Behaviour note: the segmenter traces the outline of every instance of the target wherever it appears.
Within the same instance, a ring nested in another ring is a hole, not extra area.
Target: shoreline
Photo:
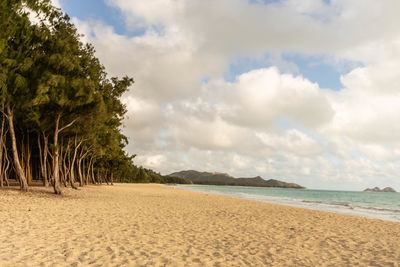
[[[353,216],[357,216],[372,219],[377,219],[400,223],[400,209],[398,209],[391,207],[368,205],[364,205],[360,203],[356,203],[332,201],[331,202],[327,201],[303,198],[299,198],[284,196],[274,196],[266,194],[258,194],[250,192],[244,192],[228,189],[235,189],[240,186],[227,186],[205,185],[171,185],[169,187],[189,191],[231,197],[233,198],[250,200],[264,203],[273,204],[320,211]],[[295,190],[286,188],[242,187],[242,189],[259,190],[269,189],[274,190]],[[306,189],[312,191],[340,192],[343,193],[363,193],[365,192],[350,191],[318,190]],[[229,190],[219,190],[214,188],[222,187]]]
[[[304,209],[220,196],[174,189],[161,185],[139,184],[116,184],[112,186],[89,186],[78,190],[66,189],[64,196],[56,196],[41,188],[36,188],[27,193],[11,190],[0,190],[0,266],[42,266],[61,265],[84,266],[90,265],[127,266],[190,266],[326,266],[330,265],[341,266],[357,265],[397,266],[400,261],[400,224],[392,222]]]

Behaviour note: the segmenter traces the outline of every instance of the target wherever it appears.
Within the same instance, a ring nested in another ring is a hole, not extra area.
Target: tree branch
[[[59,133],[69,127],[73,125],[79,118],[79,117],[75,119],[68,124],[58,130],[58,134]]]

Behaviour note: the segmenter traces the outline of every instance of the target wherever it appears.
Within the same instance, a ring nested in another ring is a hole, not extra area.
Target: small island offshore
[[[384,187],[386,188],[380,189],[379,187],[375,187],[373,188],[368,188],[363,191],[366,192],[396,192],[396,190],[392,189],[394,188],[388,187]]]

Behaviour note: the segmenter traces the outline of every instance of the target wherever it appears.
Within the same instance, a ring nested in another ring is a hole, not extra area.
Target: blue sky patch
[[[323,57],[306,57],[299,55],[284,55],[283,57],[284,61],[292,62],[298,66],[299,70],[299,74],[306,78],[312,82],[318,83],[320,88],[325,88],[335,90],[340,90],[343,86],[340,80],[340,76],[344,74],[333,65],[323,62]]]
[[[294,75],[300,75],[312,82],[318,84],[320,88],[329,89],[337,91],[343,88],[343,86],[340,80],[341,75],[343,75],[349,72],[356,67],[360,67],[362,64],[355,62],[340,62],[340,64],[328,62],[324,56],[304,56],[300,54],[285,54],[281,56],[274,56],[268,55],[259,59],[251,58],[244,58],[238,59],[231,63],[227,72],[224,77],[226,81],[234,82],[236,77],[241,74],[246,73],[254,69],[267,68],[274,66],[278,68],[281,73],[290,73]]]
[[[72,17],[75,17],[81,20],[97,20],[101,21],[110,26],[112,26],[117,34],[126,35],[129,33],[126,28],[125,25],[122,12],[119,10],[108,5],[102,0],[59,0],[62,7],[62,10]]]

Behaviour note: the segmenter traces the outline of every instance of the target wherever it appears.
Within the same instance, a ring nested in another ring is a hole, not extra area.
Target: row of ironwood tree
[[[61,186],[70,186],[74,188],[90,183],[98,183],[129,180],[138,180],[147,175],[145,170],[135,167],[132,161],[133,157],[127,155],[123,149],[127,143],[127,139],[121,132],[121,126],[126,110],[120,98],[134,82],[130,77],[116,78],[109,78],[103,66],[96,57],[93,46],[82,42],[81,37],[67,15],[52,6],[49,0],[0,0],[0,161],[0,186],[6,185],[12,180],[18,181],[22,190],[26,191],[33,180],[39,180],[46,186],[52,185],[56,194],[61,194]]]

